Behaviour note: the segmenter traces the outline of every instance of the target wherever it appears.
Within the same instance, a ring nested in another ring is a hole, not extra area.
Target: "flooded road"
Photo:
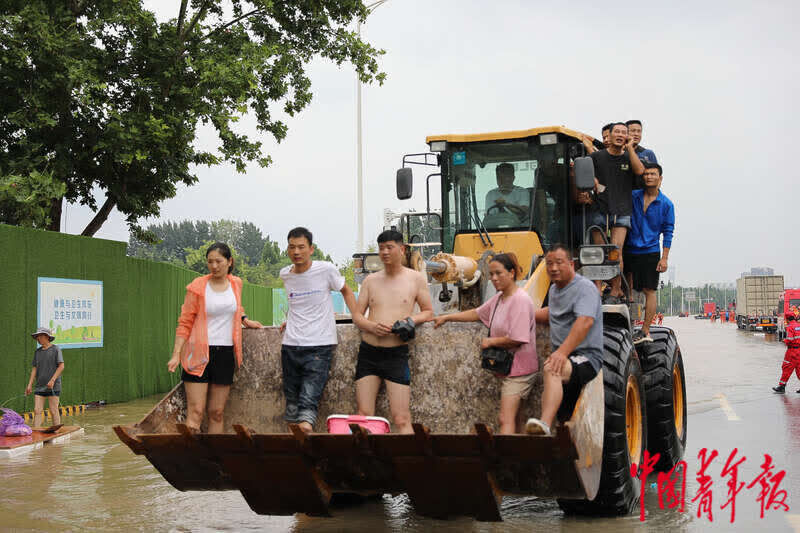
[[[272,517],[254,515],[238,492],[179,492],[170,486],[144,457],[135,455],[115,437],[111,425],[136,423],[161,397],[157,396],[91,411],[64,421],[85,427],[85,436],[61,445],[52,445],[20,457],[0,460],[0,529],[114,531],[237,531],[258,530],[307,532],[364,531],[578,531],[662,530],[681,531],[731,530],[800,531],[800,507],[794,508],[800,489],[800,405],[799,382],[792,377],[785,396],[773,394],[770,388],[777,383],[784,351],[783,345],[760,334],[737,331],[736,326],[686,318],[667,318],[664,324],[675,329],[684,357],[688,400],[687,493],[685,513],[659,509],[657,491],[649,481],[645,504],[648,519],[641,524],[638,514],[614,519],[580,519],[564,517],[554,501],[531,498],[504,498],[502,523],[482,523],[467,519],[436,521],[417,516],[404,496],[382,498],[352,508],[336,509],[334,518]],[[742,489],[737,498],[735,523],[730,523],[730,506],[720,509],[728,498],[727,478],[720,473],[733,448],[748,459],[739,467],[739,481],[748,484],[757,476],[766,453],[771,455],[777,470],[786,470],[786,477],[778,488],[786,491],[790,511],[766,510],[764,519],[759,518],[758,487]],[[713,521],[698,517],[698,502],[691,501],[698,493],[698,452],[703,448],[720,452],[710,466]]]

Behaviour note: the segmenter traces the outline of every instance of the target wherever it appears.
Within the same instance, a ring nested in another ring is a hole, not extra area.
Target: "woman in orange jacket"
[[[206,252],[207,264],[210,274],[195,279],[189,284],[178,322],[173,354],[167,365],[170,372],[174,372],[180,363],[187,400],[186,425],[198,432],[206,411],[208,415],[208,433],[221,433],[223,429],[223,415],[233,379],[234,366],[239,367],[242,361],[242,327],[255,328],[263,327],[259,322],[248,319],[241,304],[242,280],[230,274],[233,268],[233,260],[230,248],[226,244],[216,242]]]

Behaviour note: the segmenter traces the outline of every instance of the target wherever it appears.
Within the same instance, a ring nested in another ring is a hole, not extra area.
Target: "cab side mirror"
[[[595,182],[594,183],[595,175],[592,157],[586,157],[579,157],[574,160],[575,182],[576,188],[580,190],[589,190],[594,188]]]
[[[413,177],[411,168],[402,168],[397,171],[396,178],[396,183],[397,199],[403,200],[411,198],[413,187]]]

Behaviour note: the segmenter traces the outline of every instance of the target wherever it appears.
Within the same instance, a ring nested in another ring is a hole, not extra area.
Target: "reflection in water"
[[[33,527],[45,529],[57,528],[59,523],[58,514],[59,503],[64,495],[59,493],[58,481],[63,475],[63,447],[55,444],[49,449],[41,449],[28,454],[0,460],[0,477],[3,481],[0,491],[0,515],[3,527],[16,528]],[[6,490],[8,486],[24,486],[26,490],[20,491]],[[36,526],[31,526],[30,518],[34,518]]]
[[[67,421],[84,426],[86,435],[64,444],[47,446],[30,454],[0,461],[0,515],[3,528],[51,530],[127,531],[131,530],[264,531],[328,532],[353,530],[376,531],[505,531],[612,531],[640,529],[638,512],[626,518],[597,519],[564,517],[554,501],[517,497],[504,497],[502,509],[503,523],[481,523],[463,518],[445,521],[430,520],[416,515],[406,495],[386,496],[355,506],[335,509],[333,518],[259,516],[251,511],[239,492],[180,492],[171,487],[144,457],[135,455],[114,436],[111,425],[138,421],[161,397],[157,396],[88,412]],[[695,420],[723,420],[715,395],[724,394],[737,412],[756,401],[769,401],[783,355],[782,344],[735,329],[735,325],[685,319],[666,318],[665,324],[676,329],[686,368],[689,420],[687,462],[695,466],[698,446],[713,443],[713,438],[701,434],[708,429]],[[656,491],[650,487],[646,496],[647,530],[704,531],[710,524],[695,518],[696,508],[687,500],[687,513],[659,510]],[[780,414],[786,427],[787,455],[800,455],[800,398],[793,393],[783,399],[784,411]],[[695,493],[693,473],[689,476],[689,497]],[[720,453],[728,452],[735,444],[720,445]],[[775,459],[784,466],[789,459]]]

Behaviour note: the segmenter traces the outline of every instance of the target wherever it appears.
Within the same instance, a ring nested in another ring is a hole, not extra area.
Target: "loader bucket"
[[[586,386],[571,418],[553,437],[494,434],[499,400],[499,380],[479,367],[479,343],[486,329],[476,324],[448,324],[436,330],[427,325],[420,327],[411,348],[411,400],[414,434],[370,434],[354,423],[349,434],[324,434],[324,424],[328,414],[355,412],[353,377],[360,338],[353,325],[338,325],[339,344],[320,407],[316,433],[308,435],[282,421],[283,407],[280,362],[280,335],[276,328],[245,331],[244,363],[237,372],[225,414],[226,434],[193,433],[185,425],[185,401],[182,383],[175,387],[142,421],[133,426],[115,426],[116,435],[135,453],[145,455],[167,481],[180,490],[240,490],[251,508],[259,514],[282,515],[300,512],[317,516],[331,515],[329,502],[333,493],[380,494],[407,493],[417,512],[430,517],[472,516],[480,520],[500,520],[499,505],[503,494],[513,494],[593,500],[599,486],[603,437],[603,372]],[[523,416],[539,416],[542,379],[521,408]],[[537,338],[540,357],[548,354],[547,330],[539,327]],[[377,415],[388,417],[388,401],[380,394]]]

